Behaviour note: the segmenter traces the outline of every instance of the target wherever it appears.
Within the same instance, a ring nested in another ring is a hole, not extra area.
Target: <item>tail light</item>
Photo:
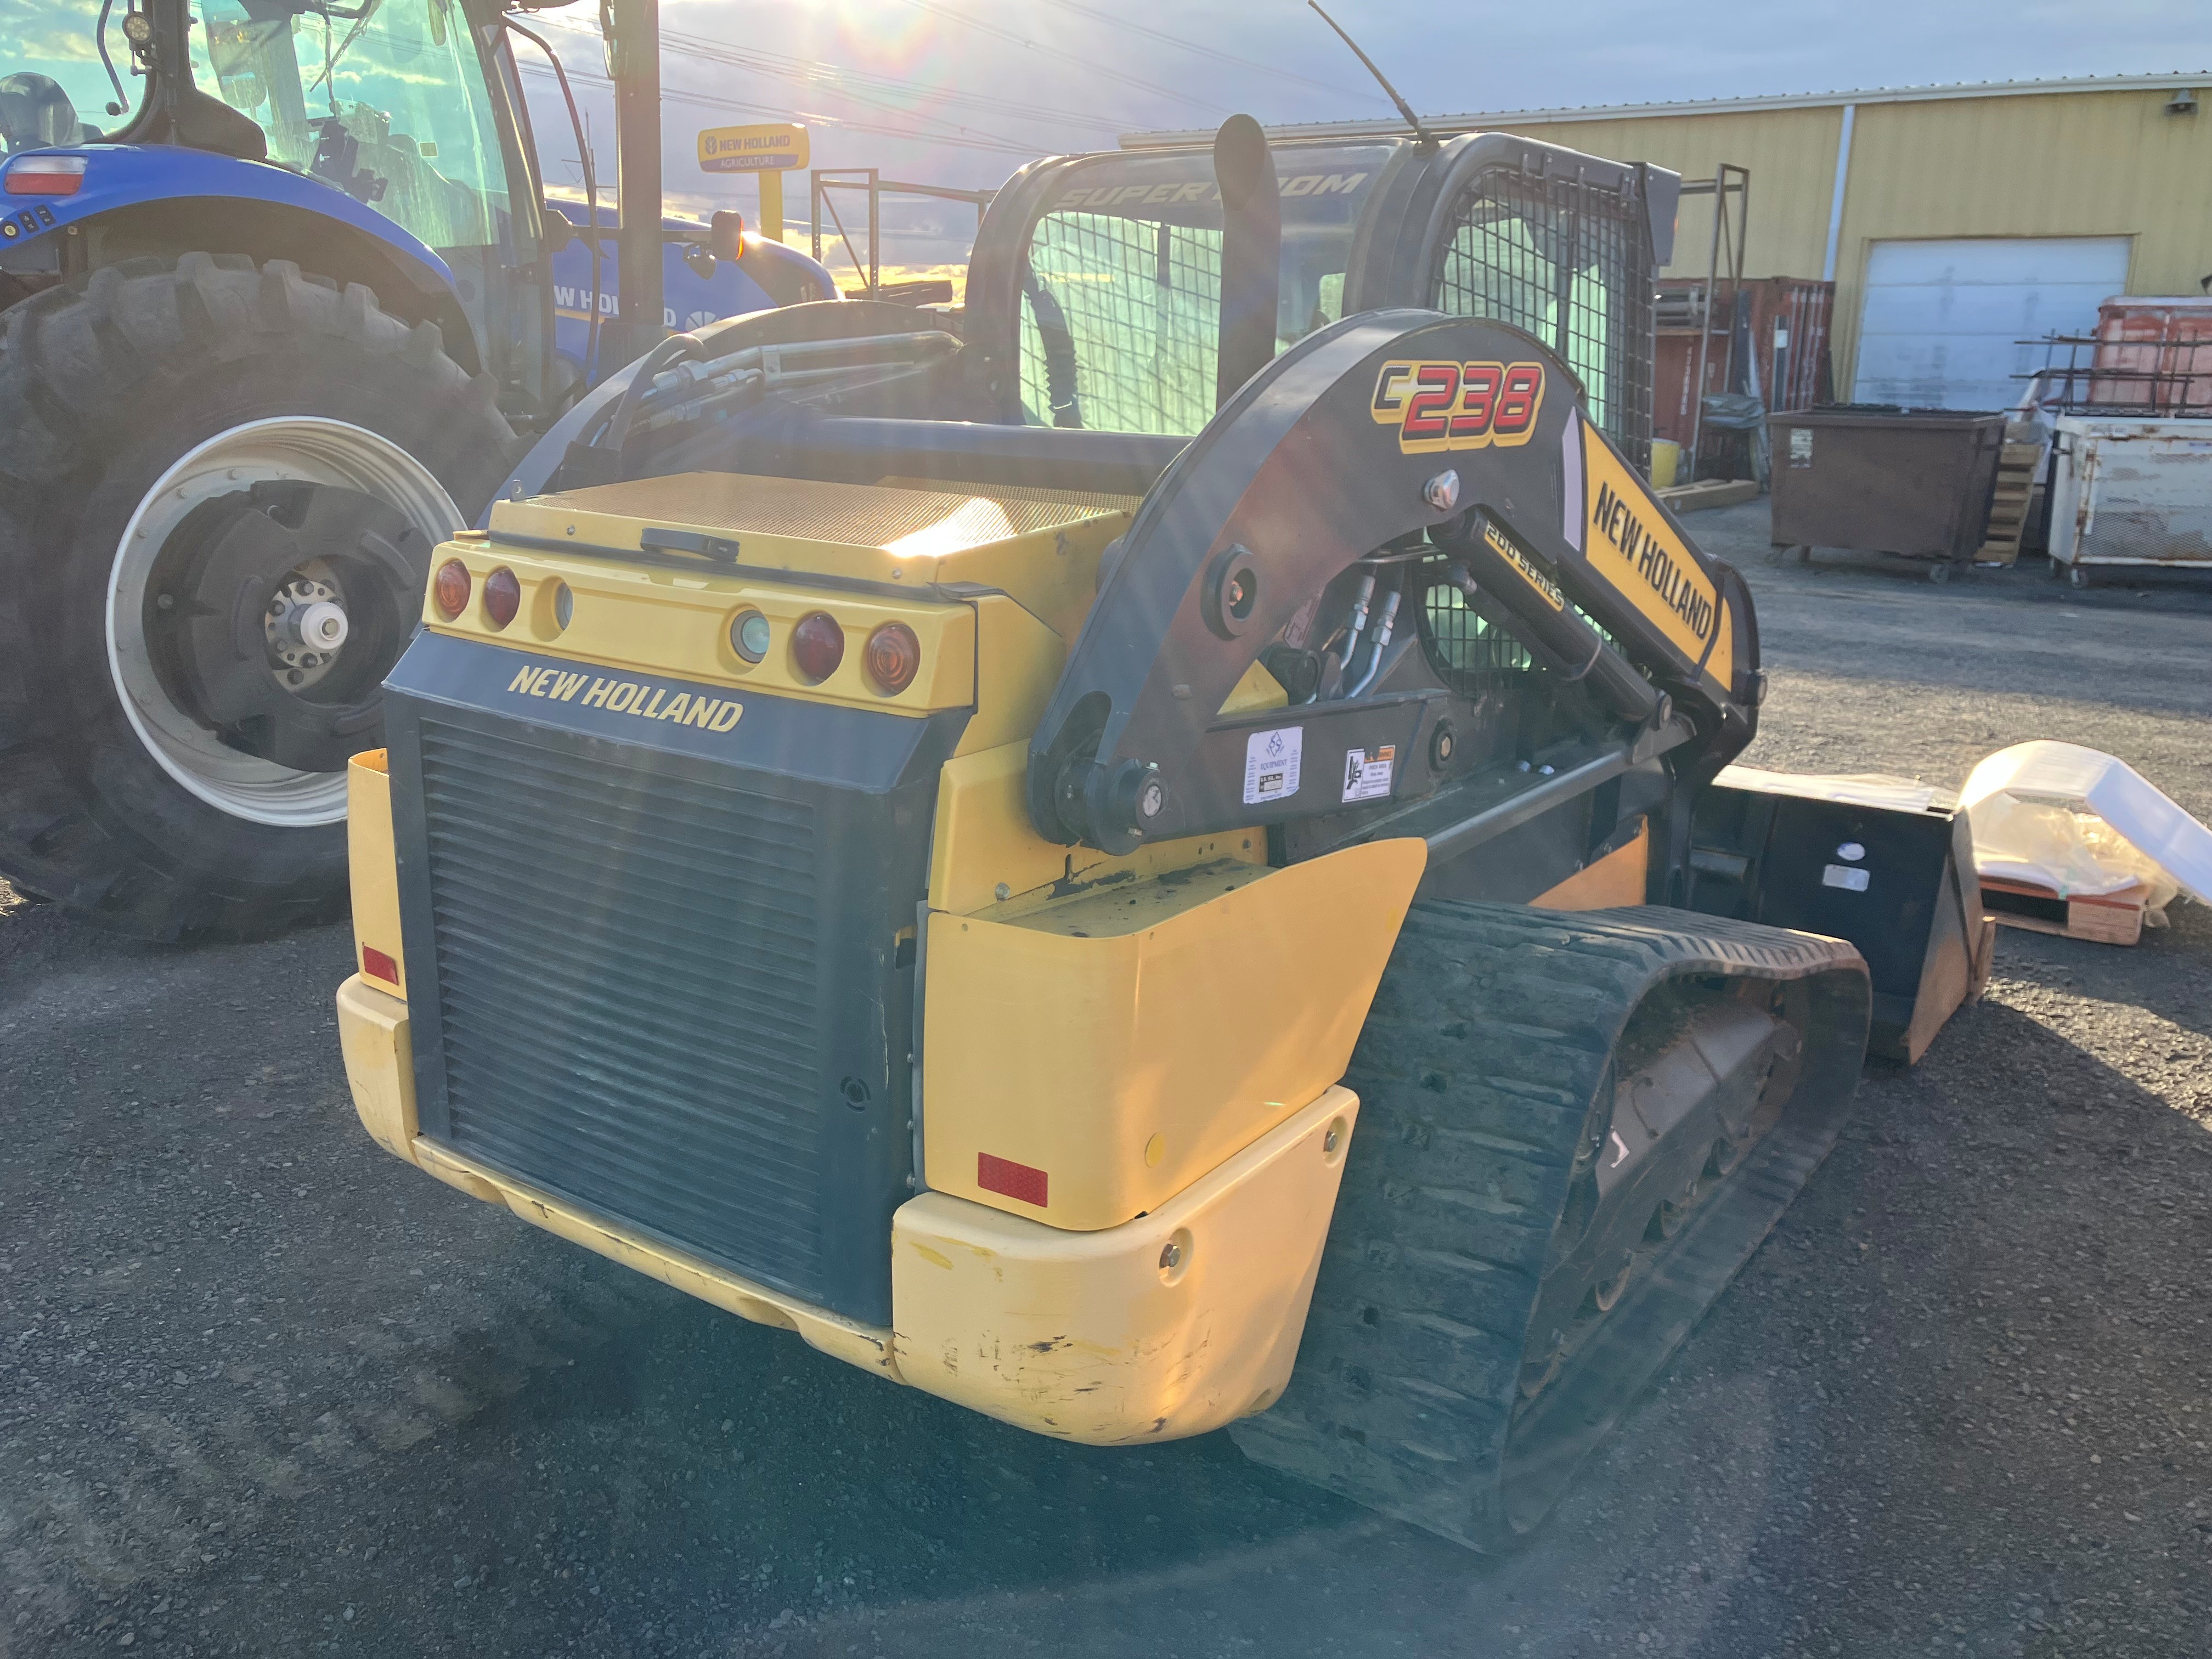
[[[519,580],[511,569],[500,566],[486,578],[483,597],[485,616],[495,629],[503,629],[512,622],[519,609],[520,591]]]
[[[869,675],[884,693],[895,695],[906,690],[913,682],[918,672],[921,652],[919,640],[910,627],[902,622],[884,623],[872,632],[865,648],[864,661]]]
[[[9,166],[5,176],[5,189],[10,195],[59,197],[76,194],[82,185],[87,165],[85,157],[63,155],[33,155],[21,158]]]
[[[740,659],[748,663],[757,663],[766,656],[772,637],[771,626],[763,613],[749,608],[739,611],[731,621],[729,635],[732,647]]]
[[[473,580],[467,566],[459,559],[448,559],[440,566],[434,580],[434,599],[439,611],[448,621],[457,618],[467,606]]]
[[[829,678],[841,664],[845,644],[842,628],[831,616],[818,611],[805,617],[792,631],[793,658],[802,676],[817,683]]]

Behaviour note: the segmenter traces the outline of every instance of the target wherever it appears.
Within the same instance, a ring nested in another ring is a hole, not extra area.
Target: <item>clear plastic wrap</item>
[[[2098,896],[2142,885],[2148,921],[2163,921],[2162,909],[2180,891],[2204,902],[2212,892],[2212,833],[2124,763],[2103,752],[2062,743],[2039,740],[1996,751],[1977,764],[1960,794],[1971,822],[1977,867],[1983,878],[2031,884],[2063,898]]]

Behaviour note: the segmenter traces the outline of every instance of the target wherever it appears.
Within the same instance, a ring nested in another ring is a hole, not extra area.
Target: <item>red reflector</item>
[[[395,987],[399,984],[399,972],[396,963],[391,956],[374,947],[363,945],[362,948],[362,971],[368,976],[380,979]]]
[[[829,678],[841,664],[845,643],[843,631],[836,621],[826,612],[815,612],[803,618],[793,629],[791,638],[793,656],[801,677],[817,684]]]
[[[21,159],[9,167],[5,176],[5,190],[11,195],[64,196],[76,194],[82,184],[86,166],[84,158],[66,156],[35,156]]]
[[[1044,1170],[982,1152],[978,1157],[977,1185],[985,1190],[998,1193],[1039,1207],[1047,1207],[1048,1175]]]
[[[505,566],[495,569],[486,578],[483,592],[484,608],[487,618],[495,629],[502,629],[513,621],[519,607],[520,594],[519,579]]]

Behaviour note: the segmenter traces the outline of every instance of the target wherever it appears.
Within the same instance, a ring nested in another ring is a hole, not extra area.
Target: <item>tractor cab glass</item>
[[[121,30],[125,9],[94,0],[0,0],[0,138],[8,152],[82,144],[126,125],[142,98],[145,82],[131,75],[131,48]]]
[[[314,0],[193,0],[190,52],[194,82],[262,126],[272,160],[333,185],[392,219],[443,255],[496,247],[502,242],[508,210],[507,173],[493,98],[461,0],[370,0],[356,7],[325,6]]]
[[[1032,228],[1023,277],[1021,382],[1024,419],[1033,423],[1166,434],[1195,434],[1214,413],[1223,217],[1209,152],[1165,155],[1105,155],[1068,169],[1064,188]],[[1341,316],[1343,281],[1360,211],[1395,147],[1383,144],[1279,147],[1275,155],[1281,191],[1282,261],[1277,329],[1279,350]]]

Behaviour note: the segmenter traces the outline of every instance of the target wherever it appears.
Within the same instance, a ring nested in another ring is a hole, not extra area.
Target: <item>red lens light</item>
[[[85,158],[70,156],[33,156],[16,161],[6,170],[5,186],[8,194],[54,197],[74,195],[81,187],[86,168]]]
[[[365,975],[381,980],[396,987],[399,981],[398,969],[395,961],[390,955],[375,947],[364,945],[362,948],[362,970]]]
[[[845,642],[843,630],[838,623],[827,613],[814,612],[803,618],[792,631],[793,658],[802,677],[817,683],[829,678],[842,663]]]
[[[921,645],[914,631],[903,623],[891,622],[879,627],[869,636],[864,659],[869,675],[884,692],[895,695],[904,690],[915,679],[921,659]]]
[[[458,559],[448,559],[440,566],[434,580],[434,599],[440,613],[449,621],[457,617],[467,607],[473,581],[467,566]]]
[[[483,594],[483,602],[486,617],[495,629],[503,629],[512,622],[519,608],[521,592],[519,580],[510,569],[501,567],[495,569],[487,577]]]

